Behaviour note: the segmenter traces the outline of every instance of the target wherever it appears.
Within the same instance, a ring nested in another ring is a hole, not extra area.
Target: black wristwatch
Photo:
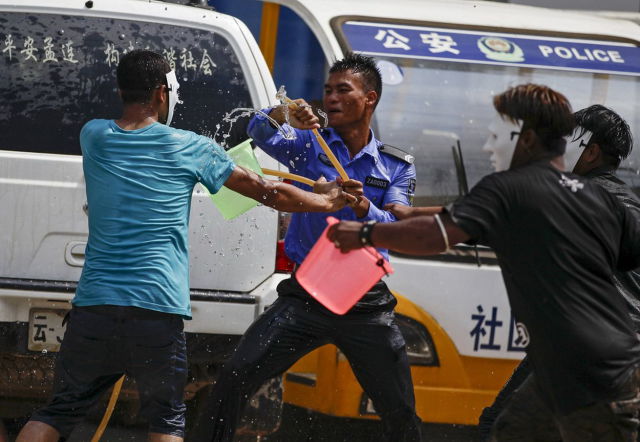
[[[373,246],[371,239],[373,228],[378,221],[373,220],[369,220],[363,224],[359,233],[359,238],[363,246]]]

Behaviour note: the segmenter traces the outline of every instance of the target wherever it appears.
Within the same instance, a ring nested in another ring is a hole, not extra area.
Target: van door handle
[[[68,265],[76,267],[81,267],[84,265],[85,257],[86,241],[72,241],[67,244],[65,250],[65,260]]]

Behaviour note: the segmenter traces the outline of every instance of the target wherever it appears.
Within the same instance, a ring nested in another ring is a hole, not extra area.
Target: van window
[[[0,141],[0,150],[80,155],[78,136],[81,128],[88,120],[96,118],[118,118],[121,109],[116,83],[116,68],[121,57],[132,49],[149,49],[162,53],[175,70],[180,84],[180,98],[185,103],[177,106],[172,126],[211,136],[225,113],[236,107],[252,107],[250,93],[238,58],[229,42],[222,35],[203,30],[164,24],[106,18],[25,13],[4,13],[0,18]]]
[[[411,26],[391,22],[377,23],[342,18],[333,22],[338,37],[346,48],[376,56],[383,75],[383,92],[375,117],[377,133],[384,142],[406,150],[414,155],[417,172],[416,205],[438,205],[450,203],[461,193],[453,151],[460,145],[470,189],[485,175],[492,172],[488,153],[482,150],[488,134],[487,127],[495,113],[491,98],[511,86],[528,82],[544,84],[566,95],[575,111],[596,103],[610,107],[627,120],[634,134],[640,133],[640,87],[637,47],[629,43],[621,43],[506,34],[495,36],[484,32]],[[640,149],[635,149],[619,170],[620,176],[640,194]]]
[[[453,159],[452,148],[459,140],[470,188],[484,176],[492,172],[488,153],[481,150],[487,138],[487,127],[495,112],[491,102],[492,96],[514,85],[530,82],[544,84],[567,95],[575,111],[597,102],[610,107],[626,119],[634,133],[640,133],[640,83],[637,77],[548,70],[422,60],[377,57],[395,65],[401,70],[403,78],[399,84],[384,84],[382,98],[376,112],[378,131],[384,142],[406,149],[414,155],[418,178],[415,200],[415,205],[437,205],[452,202],[459,194],[456,170]],[[640,193],[640,149],[635,149],[619,170],[619,176]]]

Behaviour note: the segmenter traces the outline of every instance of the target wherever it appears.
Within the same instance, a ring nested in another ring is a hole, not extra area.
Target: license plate
[[[63,337],[65,328],[62,324],[65,316],[69,310],[57,310],[35,309],[30,311],[29,334],[28,349],[32,351],[50,351],[55,352],[59,351]]]

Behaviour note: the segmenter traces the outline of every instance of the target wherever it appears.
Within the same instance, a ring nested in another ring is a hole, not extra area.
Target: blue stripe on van
[[[632,75],[640,75],[640,48],[630,43],[626,43],[578,39],[558,38],[458,30],[440,28],[348,21],[342,25],[343,31],[353,51],[377,55],[411,58],[419,58],[471,63],[547,68]]]

